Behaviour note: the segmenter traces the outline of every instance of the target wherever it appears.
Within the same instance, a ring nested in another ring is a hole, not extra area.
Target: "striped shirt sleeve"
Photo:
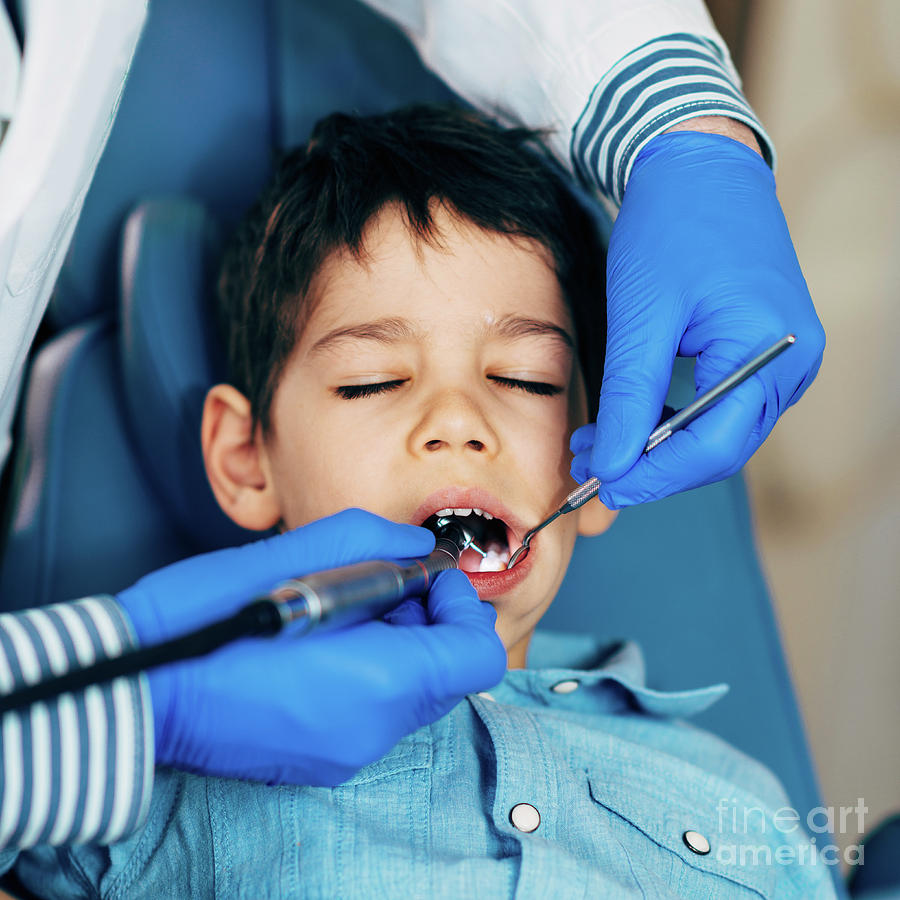
[[[743,122],[755,131],[767,162],[774,168],[775,152],[771,141],[741,92],[737,74],[719,46],[709,38],[680,33],[656,38],[631,51],[606,72],[593,89],[588,102],[572,131],[570,150],[573,167],[582,181],[620,204],[634,160],[646,143],[675,124],[699,116],[723,116]]]
[[[22,849],[40,844],[111,843],[139,828],[148,813],[152,789],[154,757],[152,711],[148,684],[144,676],[119,679],[0,716],[0,848]],[[99,597],[0,615],[0,695],[53,674],[62,674],[75,663],[84,664],[119,654],[137,644],[129,621],[112,597]]]

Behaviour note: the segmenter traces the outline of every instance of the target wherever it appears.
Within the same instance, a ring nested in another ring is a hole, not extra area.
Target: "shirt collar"
[[[684,717],[698,714],[711,706],[729,691],[729,685],[722,683],[688,690],[664,691],[647,688],[643,652],[634,641],[601,642],[595,636],[537,630],[532,637],[527,656],[527,668],[508,670],[501,684],[489,692],[499,702],[549,706],[576,711],[612,714],[635,710],[657,716]]]

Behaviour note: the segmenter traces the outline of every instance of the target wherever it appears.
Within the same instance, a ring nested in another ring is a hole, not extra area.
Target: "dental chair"
[[[414,100],[449,100],[450,91],[423,69],[402,35],[354,0],[151,0],[148,21],[110,138],[95,177],[49,312],[49,325],[55,333],[33,360],[19,420],[0,586],[3,609],[21,608],[123,589],[144,573],[185,556],[259,537],[236,527],[219,511],[205,478],[199,444],[199,421],[205,390],[224,375],[207,311],[221,242],[269,177],[274,153],[304,140],[316,118],[338,109],[372,112]],[[693,721],[768,765],[785,785],[792,805],[803,815],[822,803],[769,596],[756,555],[745,488],[741,476],[639,508],[625,509],[608,535],[579,540],[560,594],[540,624],[541,629],[591,631],[604,640],[632,637],[644,648],[650,687],[674,691],[727,681],[732,693]],[[693,399],[692,365],[681,359],[675,367],[668,404],[679,409]],[[837,866],[833,868],[840,896],[847,896]]]

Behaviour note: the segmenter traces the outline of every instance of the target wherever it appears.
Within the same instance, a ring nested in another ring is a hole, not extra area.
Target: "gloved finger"
[[[797,402],[818,374],[820,368],[823,361],[826,344],[826,335],[821,323],[814,315],[814,320],[794,329],[796,340],[792,351],[796,349],[803,356],[796,359],[796,364],[799,369],[805,369],[806,373],[800,383],[787,400],[786,408]]]
[[[496,621],[496,612],[491,606],[480,601],[476,590],[462,571],[452,569],[440,573],[434,582],[427,599],[429,621],[433,624],[465,624],[470,623],[481,628],[487,624],[492,630]]]
[[[574,432],[570,441],[570,449],[574,456],[570,464],[570,473],[572,477],[578,484],[582,484],[593,476],[590,471],[594,436],[596,425],[590,424],[581,427]],[[675,414],[674,410],[667,406],[663,406],[662,422]]]
[[[593,445],[595,437],[596,427],[596,423],[590,423],[580,427],[573,432],[569,442],[569,449],[574,454],[579,454],[582,450],[590,449]]]
[[[385,615],[383,619],[387,624],[404,626],[415,625],[427,625],[428,621],[427,614],[424,606],[421,601],[415,598],[409,598],[402,603],[396,608]]]
[[[598,494],[601,501],[612,509],[652,501],[725,478],[739,470],[750,456],[752,443],[748,440],[756,427],[764,394],[761,383],[751,378],[699,417],[687,427],[642,456],[632,469],[621,478],[602,485]]]
[[[670,382],[675,349],[668,340],[647,340],[647,330],[668,326],[647,322],[638,322],[632,336],[608,342],[608,346],[590,465],[591,473],[603,481],[611,481],[621,476],[632,467],[644,448],[647,437],[658,422]]]
[[[695,399],[699,398],[748,361],[772,345],[777,338],[767,337],[752,345],[743,341],[725,340],[712,341],[697,357],[694,373],[696,389]],[[736,436],[731,445],[735,455],[736,469],[755,451],[771,430],[778,417],[780,406],[777,385],[780,379],[774,375],[777,365],[792,348],[788,348],[786,352],[770,362],[752,377],[760,389],[750,394],[744,390],[738,395],[744,399],[750,396],[759,398],[755,424],[745,439],[746,452]],[[794,388],[794,380],[790,378],[790,390]]]
[[[743,307],[752,311],[752,320],[735,322],[735,330],[729,338],[722,338],[717,330],[722,325],[712,320],[693,323],[685,333],[678,351],[684,355],[698,357],[694,373],[697,392],[705,392],[788,333],[795,334],[795,342],[784,352],[768,363],[757,374],[767,386],[767,404],[778,416],[798,399],[815,377],[821,364],[825,343],[825,333],[813,312],[810,320],[796,324],[790,316],[782,318],[764,309],[760,311],[749,299]],[[740,306],[740,298],[735,298],[733,302]]]
[[[578,484],[582,484],[592,477],[590,472],[591,446],[575,455],[570,465],[570,473],[572,477]]]
[[[435,537],[428,529],[394,522],[360,509],[348,509],[282,534],[211,555],[204,588],[205,593],[227,597],[237,595],[249,600],[251,594],[270,590],[277,581],[375,558],[400,558],[426,555],[434,549]]]
[[[800,383],[787,400],[787,407],[791,406],[799,400],[816,377],[823,361],[823,356],[820,356],[814,365],[808,372],[806,376]]]
[[[434,549],[435,537],[429,530],[416,526],[395,522],[361,509],[347,509],[264,541],[267,565],[297,575],[351,564],[368,559],[379,558],[399,559],[426,555]],[[248,554],[258,552],[249,550],[256,544],[246,545]],[[277,577],[292,577],[287,573]]]
[[[432,697],[458,697],[494,686],[503,678],[507,663],[506,650],[495,630],[496,612],[490,604],[481,601],[471,584],[462,572],[451,570],[440,573],[428,596],[428,613],[431,626],[417,633],[423,641],[433,662],[431,668],[434,678],[429,690]]]
[[[780,416],[802,392],[801,385],[816,373],[819,364],[818,359],[809,360],[810,351],[818,348],[800,347],[807,352],[801,355],[791,356],[797,348],[797,342],[757,372],[752,379],[763,388],[762,401],[758,410],[758,420],[750,439],[748,455],[752,455],[769,434]],[[755,345],[737,343],[733,341],[714,341],[698,357],[695,369],[695,378],[698,395],[708,390],[737,368],[760,353],[775,341],[770,334]],[[812,375],[807,367],[807,362],[813,364]]]

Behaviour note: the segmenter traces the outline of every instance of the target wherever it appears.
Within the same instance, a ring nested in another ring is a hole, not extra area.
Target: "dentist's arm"
[[[37,844],[112,843],[141,826],[151,795],[154,763],[202,773],[280,783],[335,786],[383,755],[405,735],[443,716],[468,693],[493,687],[504,675],[507,654],[494,629],[495,610],[480,600],[463,574],[449,571],[438,578],[427,599],[427,612],[406,613],[296,640],[287,633],[271,639],[244,639],[207,656],[69,695],[1,718],[0,873],[12,864],[16,850]],[[359,510],[349,510],[275,538],[182,561],[148,576],[115,598],[96,598],[0,616],[0,691],[5,693],[42,673],[65,671],[74,661],[115,655],[136,644],[154,643],[222,617],[291,576],[371,558],[398,558],[425,555],[434,548],[434,536],[424,529],[393,523]]]
[[[620,212],[613,228],[608,258],[608,339],[598,421],[574,434],[572,474],[579,482],[594,474],[603,481],[599,497],[611,509],[647,501],[723,478],[737,471],[765,439],[780,415],[803,394],[819,370],[825,337],[805,284],[775,191],[773,146],[745,98],[727,50],[700,0],[630,3],[613,0],[570,0],[561,7],[536,0],[367,0],[404,29],[429,67],[472,104],[531,126],[555,128],[549,142],[561,160]],[[675,355],[697,356],[696,386],[699,393],[789,331],[797,334],[797,344],[708,413],[647,456],[640,455],[647,438],[659,420]]]

